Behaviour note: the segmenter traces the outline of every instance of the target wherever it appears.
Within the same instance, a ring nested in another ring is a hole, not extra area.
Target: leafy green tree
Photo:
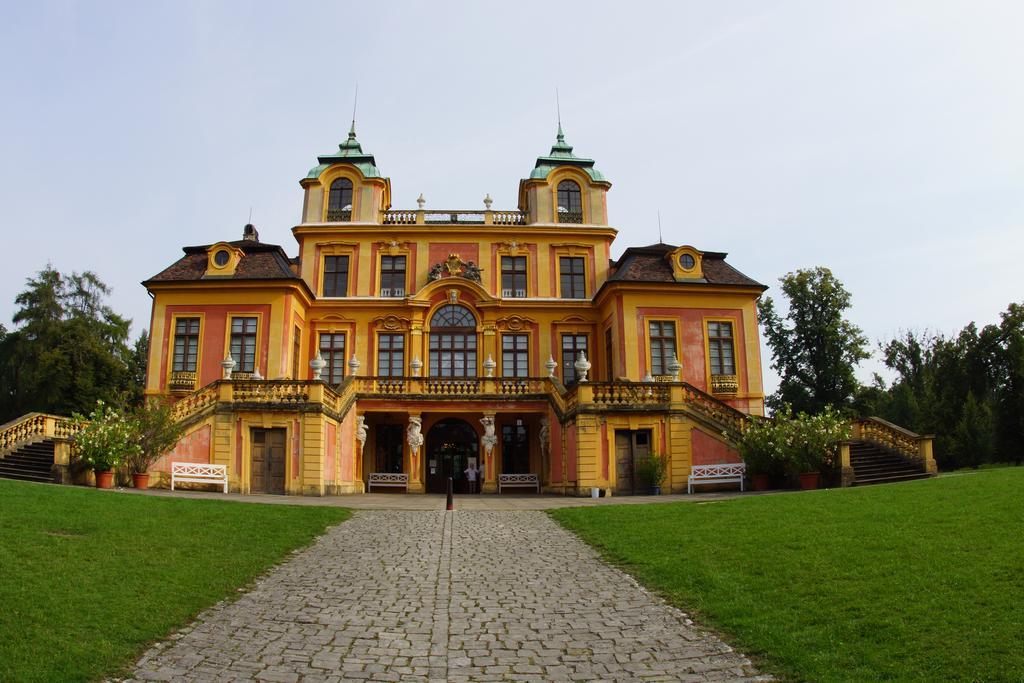
[[[0,337],[0,422],[30,411],[39,411],[68,415],[74,412],[86,412],[100,400],[110,403],[120,403],[131,382],[128,370],[129,349],[127,345],[130,321],[116,314],[105,302],[110,290],[93,272],[74,273],[65,276],[48,266],[26,282],[28,287],[15,298],[17,309],[13,318],[16,328]]]
[[[979,330],[972,322],[954,336],[905,333],[881,346],[883,361],[898,374],[891,387],[885,388],[883,384],[864,389],[858,394],[857,407],[861,414],[876,414],[919,433],[935,434],[935,458],[943,469],[978,465],[993,460],[1023,462],[1024,458],[1024,306],[1012,303],[1002,315],[1000,325],[989,325]]]
[[[788,301],[788,310],[784,319],[777,311],[774,301],[768,296],[759,303],[760,320],[773,358],[772,367],[781,374],[780,388],[768,401],[773,410],[789,403],[795,412],[820,413],[828,406],[843,408],[851,405],[858,384],[854,375],[855,366],[870,355],[866,350],[867,341],[860,329],[844,317],[851,304],[851,296],[829,269],[818,267],[789,273],[780,279],[783,293]]]

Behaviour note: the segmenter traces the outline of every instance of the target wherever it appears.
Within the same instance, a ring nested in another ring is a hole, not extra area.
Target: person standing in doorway
[[[468,489],[470,494],[475,494],[478,492],[477,485],[478,477],[479,473],[474,462],[470,462],[467,468],[464,472],[467,482]]]

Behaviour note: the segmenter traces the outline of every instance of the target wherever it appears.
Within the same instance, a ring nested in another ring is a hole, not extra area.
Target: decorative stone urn
[[[321,381],[321,377],[323,370],[327,364],[322,357],[320,351],[318,350],[316,357],[309,362],[311,368],[313,373],[313,381]]]
[[[584,352],[580,351],[577,359],[574,364],[577,375],[577,380],[580,382],[585,382],[588,380],[587,376],[592,364],[588,361]]]
[[[673,379],[677,381],[682,365],[677,358],[673,351],[670,361],[667,365],[667,368]]]
[[[545,367],[548,372],[548,377],[554,377],[554,373],[558,366],[557,362],[549,354],[549,359],[545,363]]]
[[[485,361],[484,360],[483,366],[485,373],[485,377],[490,378],[494,376],[494,371],[496,367],[496,363],[493,359],[490,353]]]
[[[356,376],[360,366],[360,362],[356,356],[354,352],[348,362],[349,371],[351,376]]]
[[[419,377],[423,366],[423,362],[417,357],[414,357],[410,363],[410,369],[413,377]]]
[[[230,380],[232,375],[233,369],[236,365],[236,362],[230,353],[220,362],[223,372],[223,379]]]

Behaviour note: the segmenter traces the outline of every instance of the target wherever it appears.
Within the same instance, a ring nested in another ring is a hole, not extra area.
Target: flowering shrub
[[[96,471],[106,471],[118,467],[125,459],[135,455],[139,449],[135,436],[136,430],[132,420],[115,408],[107,406],[101,399],[87,417],[77,413],[72,414],[73,421],[80,429],[73,438],[77,454],[81,461]]]
[[[772,418],[751,418],[751,422],[738,441],[738,449],[751,474],[766,474],[777,477],[784,475],[793,476],[802,472],[815,471],[835,466],[839,444],[850,436],[850,425],[835,411],[829,408],[819,415],[798,414],[794,416],[788,404]]]

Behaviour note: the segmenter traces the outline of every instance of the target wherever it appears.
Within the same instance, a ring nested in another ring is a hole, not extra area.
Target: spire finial
[[[663,243],[662,230],[661,218],[660,213],[660,207],[657,212],[658,221],[659,239],[659,244]]]
[[[355,130],[355,123],[357,107],[358,97],[358,83],[356,83],[355,88],[353,106],[353,111],[351,125],[349,133],[349,139],[355,139],[356,135]]]
[[[558,128],[557,131],[557,140],[560,144],[564,142],[564,134],[562,129],[560,113],[560,103],[559,90],[556,85],[556,107]]]

